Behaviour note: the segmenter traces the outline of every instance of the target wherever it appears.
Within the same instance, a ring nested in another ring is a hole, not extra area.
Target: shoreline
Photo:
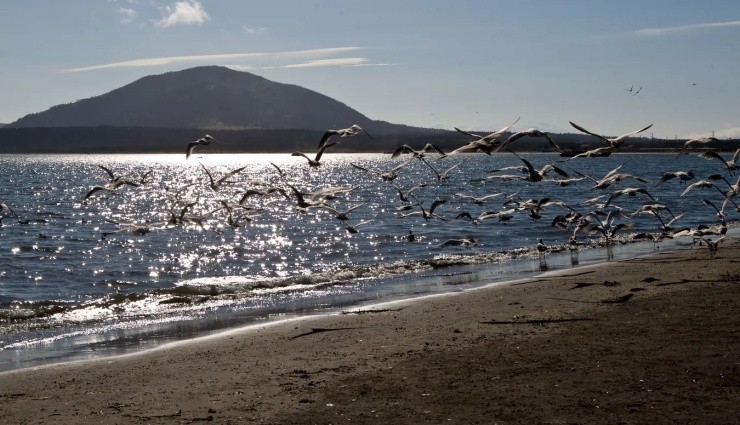
[[[552,422],[603,423],[734,422],[737,416],[740,349],[735,337],[739,322],[740,241],[727,239],[713,259],[706,248],[672,251],[623,261],[579,267],[577,273],[541,276],[504,286],[497,285],[421,299],[393,301],[348,312],[256,326],[180,342],[136,354],[4,372],[0,376],[0,415],[15,423],[185,423],[213,420],[219,423],[283,423],[394,422],[521,423]]]
[[[150,326],[160,326],[156,321],[142,327],[131,337],[141,334],[144,342],[136,346],[127,346],[114,342],[102,347],[95,347],[90,343],[74,343],[77,338],[86,339],[85,327],[70,331],[72,336],[53,335],[44,340],[31,341],[31,348],[19,350],[15,356],[24,358],[24,367],[5,368],[9,363],[1,364],[0,374],[18,370],[134,355],[203,338],[210,338],[256,326],[270,326],[285,321],[292,321],[339,314],[353,309],[372,308],[388,304],[414,302],[432,296],[444,296],[458,292],[510,285],[519,281],[566,274],[585,267],[607,264],[662,253],[692,248],[682,240],[673,241],[669,240],[662,244],[663,251],[657,251],[654,246],[650,249],[651,243],[642,241],[609,247],[590,246],[579,250],[581,260],[574,264],[567,250],[560,247],[543,257],[516,256],[504,261],[448,267],[455,271],[457,267],[477,269],[472,271],[446,273],[449,288],[441,292],[433,288],[424,290],[425,293],[386,295],[388,299],[367,302],[351,302],[343,306],[303,313],[287,310],[278,314],[290,316],[284,319],[270,319],[266,316],[251,316],[247,319],[239,319],[235,311],[228,310],[190,319],[178,321],[157,331],[166,342],[157,342],[146,337],[151,331]],[[470,273],[481,274],[470,284],[452,282],[460,276],[465,276]],[[63,354],[49,359],[35,357],[34,352],[42,353],[49,349]],[[105,340],[116,333],[117,327],[107,331],[97,330],[98,338]],[[420,271],[416,282],[439,278]],[[739,233],[735,227],[729,234]],[[208,324],[212,322],[224,322],[220,325]],[[194,330],[178,330],[191,328],[191,323]],[[84,356],[84,352],[95,353]],[[98,329],[94,326],[88,329]]]

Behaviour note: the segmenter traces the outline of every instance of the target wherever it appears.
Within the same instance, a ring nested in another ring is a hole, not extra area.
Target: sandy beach
[[[636,423],[737,423],[740,416],[740,345],[735,338],[740,319],[740,242],[726,241],[714,257],[703,247],[576,269],[511,284],[345,312],[340,314],[232,331],[216,336],[178,343],[136,355],[50,366],[0,374],[0,422],[18,424],[169,424],[210,422],[222,424],[263,423],[293,424],[366,423],[583,423],[595,424]]]

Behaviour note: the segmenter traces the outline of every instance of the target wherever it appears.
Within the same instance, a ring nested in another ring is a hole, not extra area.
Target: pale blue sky
[[[617,136],[652,123],[655,137],[687,137],[715,133],[719,137],[740,137],[740,1],[514,1],[292,0],[257,1],[237,0],[72,0],[68,1],[3,1],[0,8],[0,122],[8,122],[55,105],[99,95],[145,76],[202,65],[225,65],[252,72],[278,82],[297,84],[340,100],[371,118],[425,127],[497,129],[522,116],[515,129],[534,127],[552,131],[573,131],[567,121],[578,123],[593,131]],[[626,90],[643,88],[636,96]]]

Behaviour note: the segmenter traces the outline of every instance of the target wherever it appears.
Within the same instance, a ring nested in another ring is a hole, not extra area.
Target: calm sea
[[[606,259],[607,255],[594,248],[601,234],[578,233],[580,261],[568,252],[541,260],[536,246],[540,238],[553,251],[562,250],[572,232],[551,225],[554,218],[571,210],[555,204],[544,206],[537,219],[517,209],[509,220],[487,219],[476,224],[455,217],[466,211],[474,218],[483,212],[517,208],[506,200],[548,199],[565,203],[583,215],[599,208],[586,201],[628,187],[646,188],[655,201],[643,194],[617,197],[607,210],[620,209],[624,214],[613,222],[630,224],[617,235],[621,240],[642,232],[656,232],[661,224],[653,214],[632,214],[646,203],[659,202],[680,218],[674,227],[717,224],[716,212],[702,201],[706,198],[719,207],[723,198],[716,188],[696,189],[680,197],[687,184],[674,179],[655,187],[665,171],[693,170],[698,180],[718,173],[732,183],[737,179],[714,162],[689,154],[676,159],[675,154],[617,154],[604,158],[581,158],[564,162],[555,154],[521,154],[538,169],[552,162],[573,176],[586,175],[599,179],[613,169],[648,179],[648,184],[630,178],[599,191],[588,177],[565,187],[548,181],[536,182],[486,178],[503,174],[523,176],[519,170],[490,171],[524,164],[513,154],[465,154],[436,160],[435,155],[426,157],[439,174],[455,166],[441,182],[429,166],[407,155],[392,159],[389,154],[326,154],[320,167],[310,168],[305,159],[283,154],[215,155],[202,152],[186,160],[184,155],[0,155],[0,202],[10,207],[0,212],[0,370],[150,347],[170,338],[180,338],[230,326],[344,308],[427,293],[456,290],[543,269]],[[342,221],[326,208],[300,209],[291,185],[311,203],[310,193],[330,194],[325,202],[341,212],[353,208]],[[433,211],[439,218],[401,217],[422,208],[402,201],[397,192],[424,185],[413,193],[427,211],[436,200],[446,200]],[[84,199],[92,187],[106,185],[111,179],[101,165],[139,186],[122,185],[112,192],[101,190]],[[406,161],[392,184],[351,164],[386,171]],[[245,167],[213,191],[206,169],[215,180],[238,168]],[[283,190],[264,195],[255,194],[238,203],[248,190],[263,191],[274,187]],[[479,205],[462,195],[479,196],[503,193]],[[654,249],[650,242],[638,249],[612,248],[634,255]],[[472,238],[478,244],[470,247],[445,241]],[[737,210],[727,207],[727,220],[737,220]],[[716,186],[725,191],[728,184],[718,179]],[[530,265],[516,261],[523,258],[534,259]],[[356,225],[356,234],[345,229]],[[677,244],[691,245],[691,238]]]

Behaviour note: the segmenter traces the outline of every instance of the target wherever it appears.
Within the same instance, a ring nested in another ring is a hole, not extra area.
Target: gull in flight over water
[[[736,163],[740,156],[740,149],[737,149],[734,153],[732,157],[729,161],[725,161],[724,158],[714,151],[707,151],[700,154],[699,156],[705,159],[715,159],[719,160],[727,171],[734,171],[737,167]]]
[[[518,132],[513,134],[495,150],[500,151],[503,149],[507,149],[508,145],[513,142],[523,137],[545,138],[552,147],[558,152],[562,152],[562,150],[554,141],[550,136],[549,133],[541,131],[535,128],[530,128],[530,129]]]
[[[326,145],[331,137],[337,135],[343,138],[346,137],[351,137],[356,135],[362,132],[367,135],[370,140],[374,141],[370,134],[358,125],[355,124],[348,128],[335,130],[329,130],[325,132],[322,138],[319,143],[318,148],[320,150]]]
[[[655,186],[659,186],[667,181],[677,177],[681,182],[685,182],[691,180],[695,178],[693,171],[689,170],[691,171],[686,172],[682,171],[670,172],[665,172]]]
[[[496,148],[498,140],[509,128],[518,122],[520,118],[517,118],[517,120],[497,131],[484,136],[479,135],[462,130],[456,127],[453,128],[459,132],[466,135],[477,138],[477,140],[472,141],[467,144],[452,151],[447,155],[450,155],[468,152],[475,152],[480,151],[490,155],[492,151]]]
[[[246,166],[238,168],[234,170],[228,172],[218,180],[214,180],[214,178],[212,174],[203,164],[199,162],[201,166],[207,175],[210,181],[209,186],[213,191],[219,191],[222,185],[230,182],[226,181],[231,177],[240,172],[246,168]]]
[[[719,140],[714,137],[701,137],[699,138],[695,138],[687,140],[684,144],[682,148],[679,152],[676,158],[680,157],[681,155],[685,154],[688,149],[697,145],[710,143],[711,142],[719,142]]]
[[[292,156],[301,156],[308,160],[309,166],[313,167],[317,167],[321,165],[320,160],[326,150],[330,147],[336,144],[336,142],[332,143],[328,143],[323,145],[318,151],[313,159],[309,158],[305,153],[296,151],[292,153]]]
[[[102,190],[102,191],[113,192],[122,186],[127,185],[135,187],[139,187],[139,184],[128,179],[127,176],[115,176],[113,172],[109,169],[102,165],[98,166],[103,169],[107,173],[110,178],[109,182],[103,186],[98,185],[94,186],[91,190],[87,192],[84,199],[86,200],[90,197],[95,193]]]
[[[186,151],[186,160],[191,156],[194,149],[199,146],[206,146],[211,144],[211,142],[217,142],[215,138],[207,134],[205,136],[195,141],[188,144]]]
[[[645,131],[652,127],[653,123],[639,130],[634,131],[612,138],[608,138],[599,134],[594,133],[571,121],[569,122],[573,127],[582,132],[596,137],[602,140],[609,146],[613,148],[618,148],[623,145],[625,139],[628,137]]]
[[[384,171],[366,166],[361,166],[354,163],[350,163],[350,165],[357,169],[374,174],[380,177],[384,181],[390,182],[396,179],[398,175],[398,171],[410,162],[408,161],[402,163],[387,171]]]

